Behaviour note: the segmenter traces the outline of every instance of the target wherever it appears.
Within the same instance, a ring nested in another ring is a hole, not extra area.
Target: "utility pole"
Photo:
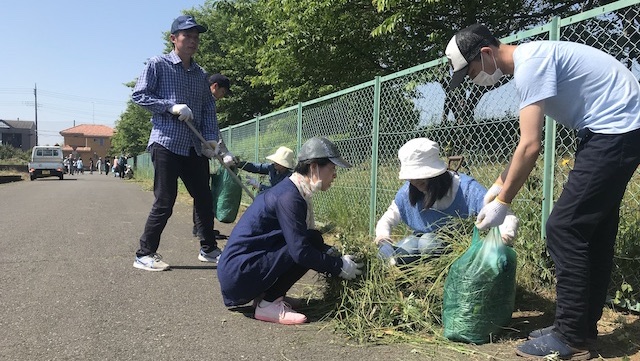
[[[37,84],[34,84],[34,88],[35,108],[35,145],[39,145],[38,138],[38,114],[37,110],[38,106],[37,99]]]

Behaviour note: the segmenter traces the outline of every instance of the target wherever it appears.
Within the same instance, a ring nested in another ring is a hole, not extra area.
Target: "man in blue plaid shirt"
[[[147,220],[134,263],[134,267],[150,271],[164,271],[170,267],[157,252],[162,232],[172,213],[177,194],[179,176],[193,198],[198,220],[201,248],[198,257],[200,261],[216,263],[221,252],[217,245],[213,229],[213,201],[209,186],[209,159],[217,154],[219,133],[214,100],[210,93],[205,72],[193,59],[199,44],[199,34],[207,30],[204,26],[197,24],[193,16],[181,15],[172,23],[170,39],[174,46],[173,52],[150,58],[138,80],[132,95],[132,101],[152,112],[151,121],[153,125],[147,149],[150,153],[154,168],[154,192],[155,200]],[[201,143],[196,135],[190,130],[184,121],[191,121],[211,147]]]

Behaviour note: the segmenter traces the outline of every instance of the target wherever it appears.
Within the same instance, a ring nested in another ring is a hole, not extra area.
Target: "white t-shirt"
[[[620,134],[629,132],[640,128],[640,85],[632,73],[620,62],[613,57],[597,49],[579,43],[555,41],[535,41],[519,45],[513,53],[515,86],[520,97],[520,109],[541,100],[545,100],[545,114],[567,127],[580,130],[586,128],[595,133],[608,134]]]

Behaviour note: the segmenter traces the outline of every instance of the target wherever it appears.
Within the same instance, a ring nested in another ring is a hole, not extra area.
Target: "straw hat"
[[[288,148],[283,146],[278,148],[275,153],[270,155],[266,157],[266,159],[283,166],[289,169],[293,169],[295,167],[293,159],[294,158],[293,151]]]
[[[405,180],[420,179],[426,179],[435,177],[442,174],[447,170],[447,165],[439,158],[439,147],[437,143],[425,138],[417,138],[409,141],[402,146],[398,152],[398,157],[401,163],[399,175],[399,179]]]

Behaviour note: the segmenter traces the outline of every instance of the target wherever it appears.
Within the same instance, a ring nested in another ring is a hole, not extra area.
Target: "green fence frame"
[[[320,220],[329,220],[338,213],[345,213],[363,230],[373,234],[377,220],[385,210],[401,183],[397,178],[398,163],[394,156],[404,141],[416,136],[429,136],[440,143],[443,157],[461,154],[466,156],[465,170],[488,187],[498,174],[498,169],[508,162],[511,148],[517,143],[517,131],[512,124],[517,122],[517,112],[513,112],[513,100],[517,97],[508,84],[483,94],[476,100],[462,94],[463,102],[477,101],[472,113],[455,112],[445,109],[442,101],[443,91],[439,87],[449,74],[448,61],[443,57],[396,73],[374,79],[338,92],[305,102],[222,129],[221,133],[229,149],[247,161],[259,162],[281,145],[288,146],[297,152],[304,141],[314,135],[322,135],[333,139],[354,168],[339,171],[339,177],[331,191],[316,197],[316,217]],[[514,201],[514,208],[539,214],[540,235],[544,238],[545,223],[568,172],[564,165],[571,162],[574,134],[558,127],[553,119],[546,117],[544,129],[544,146],[541,170],[534,170],[529,192],[518,196]],[[537,39],[578,41],[591,35],[585,29],[604,25],[601,19],[619,16],[622,20],[629,11],[638,11],[639,0],[622,0],[566,18],[553,18],[549,23],[500,39],[504,43],[515,43]],[[637,187],[628,190],[624,201],[636,208],[640,202],[640,192]],[[619,49],[611,46],[607,38],[603,43],[589,44],[610,52],[624,52],[623,46]],[[640,78],[637,60],[632,59],[631,64],[635,77]],[[472,84],[467,84],[466,92],[472,93],[474,89]],[[150,165],[148,161],[138,160],[138,165]],[[346,209],[335,209],[335,203]],[[535,182],[539,178],[541,186]]]

